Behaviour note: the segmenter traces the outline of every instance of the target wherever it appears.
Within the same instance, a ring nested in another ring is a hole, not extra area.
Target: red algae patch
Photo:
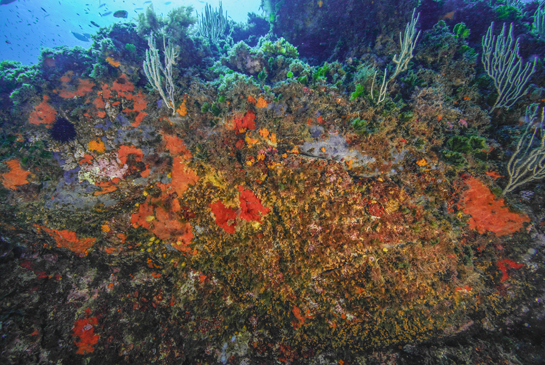
[[[56,110],[48,104],[49,96],[44,94],[42,102],[35,107],[29,118],[29,123],[36,125],[45,124],[48,129],[55,122]]]
[[[261,217],[259,214],[265,215],[269,213],[270,209],[263,206],[260,201],[253,192],[249,190],[245,190],[242,186],[239,186],[238,189],[240,193],[240,198],[239,196],[241,211],[240,217],[248,221],[256,221],[261,223]]]
[[[27,177],[30,173],[29,171],[23,170],[20,164],[19,160],[14,159],[4,162],[10,169],[10,171],[1,175],[2,185],[6,188],[11,190],[15,190],[18,186],[28,184]]]
[[[39,230],[43,229],[49,235],[54,238],[57,244],[57,247],[61,247],[66,248],[78,254],[86,255],[89,248],[93,246],[97,238],[92,238],[78,239],[76,232],[65,230],[60,230],[52,229],[42,226],[35,224],[34,226]]]
[[[76,97],[82,97],[92,92],[95,85],[91,80],[87,79],[81,79],[75,76],[73,71],[67,71],[60,79],[62,86],[61,90],[53,90],[61,97],[65,99],[70,99]]]
[[[507,235],[518,231],[523,227],[523,223],[531,221],[526,214],[519,214],[511,212],[505,205],[505,199],[497,199],[491,191],[481,181],[471,176],[466,182],[469,188],[464,197],[464,213],[468,214],[472,216],[468,222],[471,229],[476,229],[481,235],[489,231],[494,233],[498,236]]]
[[[227,233],[235,233],[236,219],[236,211],[231,208],[227,208],[220,200],[210,205],[211,210],[215,218],[215,223],[220,227]]]
[[[243,117],[237,116],[234,117],[235,126],[235,130],[239,133],[243,133],[247,130],[254,130],[256,129],[255,118],[255,114],[254,112],[250,110],[245,113]]]
[[[172,176],[172,181],[168,184],[157,183],[161,190],[170,193],[174,190],[178,195],[180,198],[189,187],[189,185],[195,185],[199,179],[199,176],[185,164],[185,158],[181,156],[174,156],[172,164],[173,164],[171,176]]]
[[[75,341],[76,346],[78,347],[77,353],[82,355],[94,352],[94,347],[97,343],[100,337],[100,336],[94,333],[95,327],[98,323],[97,317],[91,317],[89,318],[84,318],[76,320],[73,326],[72,331],[72,336],[79,339],[79,341]],[[88,310],[85,312],[89,313],[91,311]]]
[[[131,223],[134,228],[142,227],[152,232],[158,237],[163,240],[170,242],[172,247],[179,251],[190,253],[194,252],[189,245],[194,237],[190,223],[180,221],[175,213],[181,209],[177,200],[172,200],[172,205],[170,211],[164,208],[159,206],[154,207],[148,197],[147,201],[139,206],[139,210],[131,216]]]
[[[186,160],[190,160],[192,157],[191,153],[186,147],[182,139],[175,135],[163,134],[163,138],[165,142],[165,147],[170,151],[173,156],[179,155],[184,157]]]
[[[143,152],[138,148],[131,146],[122,145],[119,150],[118,152],[118,156],[122,164],[126,164],[128,159],[128,156],[132,154],[133,155],[135,156],[135,160],[138,161],[142,161],[143,156]]]

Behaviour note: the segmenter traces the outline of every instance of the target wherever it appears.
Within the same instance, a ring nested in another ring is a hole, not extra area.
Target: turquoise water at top
[[[95,33],[100,29],[91,23],[92,21],[101,27],[105,27],[117,22],[136,22],[137,15],[143,11],[152,4],[156,13],[165,15],[171,10],[180,6],[192,6],[200,14],[204,9],[206,2],[214,8],[219,6],[220,0],[211,0],[207,1],[199,0],[185,1],[177,0],[144,1],[124,0],[17,0],[0,6],[0,60],[9,60],[18,61],[30,65],[37,62],[41,47],[69,46],[67,47],[79,46],[87,48],[91,45],[91,40],[83,41],[76,38],[72,32],[85,35]],[[246,22],[248,12],[259,13],[260,0],[238,0],[236,1],[225,1],[221,4],[230,18],[237,22]],[[124,10],[128,12],[128,18],[114,18],[114,12]],[[1,4],[11,0],[2,0]]]

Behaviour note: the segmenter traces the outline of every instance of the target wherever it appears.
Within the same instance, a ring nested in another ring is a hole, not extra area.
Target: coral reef
[[[268,17],[251,16],[247,28],[229,21],[232,33],[213,47],[190,30],[195,21],[190,8],[179,8],[163,18],[150,8],[134,22],[100,29],[89,50],[63,48],[43,51],[39,65],[29,67],[9,62],[0,63],[0,182],[0,278],[1,363],[45,363],[284,364],[540,363],[544,343],[538,341],[544,319],[545,189],[543,180],[535,180],[501,197],[507,179],[506,166],[525,127],[524,108],[544,101],[540,94],[544,66],[538,61],[531,89],[511,108],[490,109],[497,95],[477,56],[484,29],[469,11],[482,6],[482,14],[517,22],[515,31],[523,32],[524,13],[489,5],[452,2],[422,1],[421,35],[407,70],[388,82],[381,104],[376,101],[383,75],[393,75],[392,54],[399,54],[398,33],[417,2],[270,1],[262,2]],[[173,105],[169,106],[149,85],[142,68],[149,33],[161,31],[180,48],[181,60],[173,65]],[[527,53],[532,38],[521,38],[521,53]]]

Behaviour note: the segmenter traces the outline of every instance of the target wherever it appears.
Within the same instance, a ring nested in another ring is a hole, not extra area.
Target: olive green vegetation
[[[270,56],[276,56],[280,55],[291,58],[298,58],[299,54],[297,48],[291,44],[282,37],[275,42],[266,41],[262,44],[261,48],[265,55]]]
[[[475,157],[481,160],[485,160],[487,156],[486,152],[489,148],[485,138],[477,136],[454,136],[447,140],[445,145],[447,148],[441,151],[444,160],[448,163],[457,167],[466,166],[468,162],[465,156],[470,154]]]
[[[315,82],[319,80],[327,80],[327,76],[330,70],[330,65],[329,67],[328,63],[324,63],[324,65],[320,67],[317,67],[315,71],[312,76],[312,77],[314,81]]]
[[[375,129],[371,127],[367,121],[362,119],[356,118],[352,121],[351,125],[355,132],[360,135],[365,136],[367,136],[375,132]]]
[[[495,12],[498,19],[502,21],[511,22],[519,21],[523,18],[523,14],[521,10],[517,7],[505,5],[502,5],[495,8]]]
[[[264,69],[260,71],[258,75],[258,78],[260,82],[264,82],[268,75],[267,74],[265,70]]]
[[[137,23],[137,31],[139,36],[146,39],[152,32],[155,34],[163,34],[175,44],[179,44],[181,40],[189,36],[189,28],[197,22],[197,18],[192,16],[193,8],[192,6],[182,6],[172,9],[166,16],[158,15],[154,12],[153,5],[149,5],[144,12],[138,14]]]
[[[356,83],[356,89],[352,94],[351,92],[350,101],[352,101],[354,100],[363,94],[365,90],[364,86],[362,84],[358,83],[357,85]]]
[[[461,22],[461,23],[456,24],[453,29],[453,33],[455,34],[456,38],[460,38],[460,39],[464,40],[468,38],[470,34],[470,29],[466,27],[465,23]]]
[[[124,48],[130,52],[136,52],[136,46],[133,44],[126,44]]]
[[[0,64],[0,93],[11,93],[17,86],[21,81],[18,81],[18,76],[28,70],[28,66],[23,66],[20,62],[14,61],[2,61]]]

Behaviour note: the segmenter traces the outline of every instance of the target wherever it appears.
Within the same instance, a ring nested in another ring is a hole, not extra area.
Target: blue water
[[[99,29],[90,22],[92,21],[102,27],[108,26],[116,22],[136,22],[137,13],[145,11],[146,7],[153,4],[156,13],[166,15],[170,10],[180,6],[193,6],[198,13],[202,12],[206,2],[201,0],[185,1],[175,0],[167,1],[97,0],[17,0],[8,4],[0,5],[0,32],[2,40],[0,44],[0,59],[17,61],[31,65],[37,62],[41,47],[70,46],[79,46],[87,48],[91,45],[91,41],[86,42],[77,39],[72,32],[83,34],[95,34]],[[260,0],[223,1],[223,8],[232,19],[237,22],[245,22],[249,12],[259,13]],[[129,14],[126,19],[113,17],[113,13],[119,10],[126,10]],[[213,8],[219,7],[219,0],[208,1]]]

